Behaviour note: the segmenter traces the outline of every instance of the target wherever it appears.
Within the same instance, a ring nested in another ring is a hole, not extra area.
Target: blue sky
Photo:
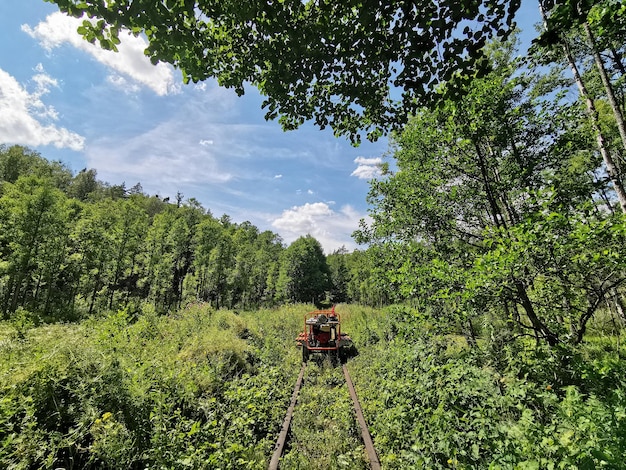
[[[173,197],[179,190],[187,198],[193,197],[218,217],[226,212],[236,222],[249,221],[261,229],[277,232],[287,244],[302,235],[311,234],[321,242],[327,254],[343,245],[350,249],[357,248],[350,235],[367,214],[366,195],[369,187],[367,181],[376,175],[376,165],[389,148],[385,138],[376,143],[365,142],[355,149],[347,140],[335,138],[330,131],[320,131],[308,124],[296,131],[283,132],[276,121],[265,122],[259,93],[251,86],[244,97],[237,97],[234,91],[220,88],[212,79],[197,85],[183,85],[180,72],[165,64],[152,66],[144,56],[142,38],[124,37],[118,53],[105,51],[82,40],[76,33],[77,21],[61,14],[55,5],[39,0],[0,0],[0,143],[26,145],[51,160],[60,160],[76,172],[85,167],[97,169],[99,179],[114,184],[125,182],[128,188],[140,181],[145,193]],[[536,20],[536,5],[525,2],[520,21]]]

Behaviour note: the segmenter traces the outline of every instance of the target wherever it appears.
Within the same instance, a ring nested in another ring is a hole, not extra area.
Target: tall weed
[[[440,468],[486,468],[495,469],[524,468],[626,468],[623,457],[626,447],[626,388],[623,362],[603,339],[575,348],[543,348],[522,339],[512,340],[493,349],[489,338],[481,338],[481,349],[471,348],[457,337],[434,329],[415,312],[405,307],[397,307],[386,312],[367,312],[367,329],[354,316],[350,320],[356,327],[354,337],[360,352],[349,364],[383,467],[389,469]],[[385,340],[371,344],[369,329]]]
[[[12,334],[10,326],[5,327],[0,352],[0,467],[10,469],[45,468],[225,468],[265,468],[299,367],[299,357],[293,341],[307,306],[294,306],[274,311],[244,312],[215,311],[203,304],[194,304],[167,316],[160,316],[147,305],[141,313],[121,311],[73,325],[28,326],[21,339]]]

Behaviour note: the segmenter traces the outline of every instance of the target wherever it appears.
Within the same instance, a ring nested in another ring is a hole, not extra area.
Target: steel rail
[[[302,363],[302,367],[293,392],[291,402],[282,425],[281,431],[277,440],[272,458],[269,465],[268,470],[277,470],[287,437],[293,413],[297,400],[298,396],[303,380],[304,373],[306,368],[306,363]]]
[[[354,408],[361,431],[362,438],[367,452],[371,470],[380,470],[381,466],[375,448],[359,403],[357,394],[345,363],[342,367],[348,388],[353,402]]]
[[[370,434],[358,400],[357,394],[347,368],[344,364],[342,368],[348,389],[352,400],[358,423],[361,429],[361,434],[367,454],[371,470],[380,470],[381,466]],[[275,449],[269,465],[268,470],[278,470],[279,462],[282,455],[289,432],[290,424],[297,400],[303,381],[304,374],[306,367],[306,363],[303,364],[293,392],[291,402],[286,414],[279,436],[274,448]]]

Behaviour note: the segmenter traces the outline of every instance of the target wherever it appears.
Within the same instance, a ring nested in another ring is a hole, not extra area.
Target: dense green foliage
[[[535,469],[626,469],[626,371],[622,341],[626,316],[623,298],[626,281],[626,193],[622,184],[626,158],[623,4],[619,2],[543,2],[546,28],[530,57],[517,59],[511,43],[485,45],[494,32],[507,34],[518,2],[439,3],[419,2],[300,2],[123,1],[53,0],[69,13],[105,19],[80,29],[87,38],[114,50],[120,26],[148,36],[152,60],[165,60],[183,68],[186,79],[199,80],[212,76],[241,93],[247,81],[267,94],[268,115],[290,130],[308,119],[358,140],[365,129],[372,140],[391,128],[394,165],[382,165],[383,175],[370,183],[371,222],[355,233],[365,250],[324,255],[318,241],[307,235],[286,248],[276,234],[214,216],[193,199],[172,204],[134,188],[99,183],[94,169],[74,175],[58,162],[49,162],[23,147],[0,148],[0,306],[5,320],[0,326],[0,465],[9,468],[265,468],[297,373],[299,353],[292,343],[306,306],[235,312],[282,302],[352,302],[381,308],[340,305],[344,331],[352,334],[359,354],[348,362],[384,469],[444,468]],[[283,468],[364,468],[366,464],[340,373],[327,361],[309,365]],[[572,84],[558,67],[533,69],[534,63],[566,65],[573,73],[581,100],[571,100]],[[423,106],[433,94],[436,89],[439,107]]]
[[[148,305],[135,323],[127,311],[77,324],[23,328],[20,333],[3,323],[0,339],[0,467],[10,469],[47,468],[232,468],[264,468],[290,397],[290,389],[299,369],[299,356],[292,343],[306,307],[249,313],[240,316],[230,311],[215,311],[206,304],[192,304],[171,316],[158,316]]]
[[[159,316],[147,303],[136,321],[126,310],[77,323],[35,327],[26,323],[0,323],[0,467],[9,469],[52,468],[156,468],[266,469],[300,366],[300,355],[293,340],[310,305],[250,312],[217,311],[206,304],[191,304],[168,316]],[[606,318],[591,321],[588,344],[550,348],[525,339],[503,342],[487,328],[477,331],[478,347],[471,347],[452,324],[445,328],[432,324],[428,315],[406,305],[379,309],[342,305],[336,307],[359,352],[348,363],[383,469],[446,468],[524,469],[539,468],[626,468],[623,457],[626,446],[626,357],[620,336],[608,332]],[[309,362],[292,423],[289,446],[281,462],[281,468],[332,469],[368,468],[342,372],[327,360]]]
[[[302,237],[286,249],[278,235],[269,231],[261,232],[249,222],[232,223],[226,215],[218,219],[192,198],[183,202],[180,194],[176,203],[144,194],[139,184],[128,190],[123,186],[111,186],[97,180],[95,170],[84,170],[75,175],[59,162],[49,162],[30,150],[16,146],[0,149],[0,308],[5,319],[14,315],[19,308],[30,312],[37,321],[72,320],[88,314],[129,307],[131,311],[146,300],[162,313],[191,301],[205,301],[216,307],[245,308],[282,302],[323,301],[332,289],[330,273],[321,246],[313,237]]]
[[[369,196],[373,222],[356,233],[361,241],[372,243],[378,255],[370,258],[380,268],[369,273],[389,289],[391,300],[410,300],[429,310],[438,324],[460,324],[471,342],[477,322],[488,322],[503,335],[531,335],[550,344],[583,341],[588,321],[608,302],[615,310],[617,323],[625,321],[622,294],[626,278],[626,217],[619,208],[611,179],[604,177],[602,164],[582,107],[564,100],[564,82],[559,72],[519,71],[520,59],[512,59],[512,45],[502,44],[490,50],[493,72],[473,81],[462,98],[448,101],[437,110],[423,109],[409,123],[403,132],[394,137],[396,170],[373,182]]]
[[[361,139],[361,131],[366,130],[371,140],[392,128],[398,128],[416,108],[417,103],[433,99],[440,83],[466,79],[481,68],[482,49],[488,40],[511,33],[514,14],[520,6],[520,0],[500,0],[460,2],[451,1],[441,2],[364,1],[354,2],[285,0],[278,2],[228,2],[208,0],[169,1],[156,3],[150,0],[128,0],[109,3],[98,0],[47,0],[58,5],[61,10],[79,18],[89,16],[93,21],[86,20],[79,29],[84,38],[107,49],[116,49],[121,28],[146,36],[149,43],[146,53],[153,62],[168,62],[182,70],[185,81],[200,81],[214,76],[221,85],[234,88],[241,96],[246,84],[253,84],[265,97],[266,119],[278,118],[285,129],[295,129],[306,120],[313,120],[321,128],[329,126],[338,134],[349,135],[355,142]]]
[[[331,282],[329,269],[320,243],[309,235],[300,238],[294,242],[283,252],[277,284],[278,299],[293,299],[299,302],[319,303],[319,301],[324,300],[325,293],[330,290]]]
[[[349,365],[382,464],[384,469],[445,468],[534,469],[580,468],[591,469],[603,468],[620,469],[626,468],[623,456],[626,449],[626,356],[618,336],[605,336],[601,322],[594,323],[592,337],[587,345],[580,347],[539,347],[527,340],[503,343],[486,335],[479,339],[480,349],[473,348],[452,328],[439,330],[430,323],[428,316],[408,307],[394,307],[384,311],[349,308],[349,327],[360,353]]]
[[[64,12],[85,20],[78,31],[85,39],[106,49],[117,50],[120,30],[125,29],[137,35],[144,34],[149,43],[145,52],[153,62],[163,61],[180,68],[185,81],[200,81],[214,76],[220,85],[233,88],[242,96],[246,83],[256,86],[265,97],[266,119],[279,119],[284,129],[294,129],[307,120],[313,120],[322,129],[329,125],[337,134],[350,136],[353,142],[359,142],[364,130],[372,141],[388,131],[400,129],[420,106],[438,104],[442,98],[461,97],[464,86],[474,78],[483,76],[490,68],[485,56],[485,46],[494,39],[508,37],[515,27],[514,21],[521,2],[516,0],[418,2],[380,1],[343,2],[286,0],[279,2],[249,2],[244,5],[206,0],[169,1],[156,4],[148,0],[128,0],[109,3],[96,0],[47,0],[57,5]],[[544,29],[536,40],[537,44],[560,47],[565,45],[564,36],[577,27],[584,30],[591,48],[611,46],[620,63],[625,12],[621,2],[609,0],[572,1],[538,0],[538,6],[544,17]],[[626,146],[626,125],[621,135]]]

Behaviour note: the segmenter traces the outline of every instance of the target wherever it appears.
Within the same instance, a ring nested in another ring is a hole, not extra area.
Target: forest
[[[277,233],[261,232],[249,222],[233,223],[226,214],[217,219],[195,199],[184,200],[180,192],[174,201],[144,194],[139,183],[128,189],[123,185],[112,185],[97,180],[96,169],[84,169],[75,175],[60,162],[51,162],[29,149],[17,146],[0,148],[0,163],[3,185],[0,200],[2,227],[2,279],[0,298],[5,319],[22,310],[34,313],[39,320],[52,321],[79,319],[103,310],[133,309],[145,301],[162,313],[192,301],[204,301],[217,308],[252,308],[277,302],[320,301],[330,285],[330,272],[320,245],[313,237],[303,237],[286,249]]]
[[[390,152],[367,196],[371,216],[353,234],[361,249],[326,253],[310,234],[286,245],[277,234],[212,213],[192,197],[171,200],[144,193],[140,183],[130,188],[97,180],[97,168],[74,172],[25,146],[0,146],[0,464],[8,469],[55,468],[193,468],[222,469],[266,468],[301,360],[294,342],[304,314],[320,305],[336,305],[359,353],[347,362],[384,469],[626,469],[626,353],[623,343],[626,321],[626,196],[623,177],[626,166],[626,70],[624,66],[626,7],[621,2],[541,2],[544,27],[527,54],[519,55],[513,23],[517,2],[477,2],[474,9],[446,2],[442,15],[457,19],[430,29],[434,43],[447,37],[441,56],[413,55],[402,48],[403,41],[412,44],[424,18],[394,3],[361,2],[350,7],[311,2],[254,3],[247,12],[231,6],[204,12],[214,23],[191,22],[197,2],[165,2],[146,16],[95,1],[57,1],[65,12],[105,19],[80,31],[88,39],[114,50],[120,27],[150,32],[152,57],[176,64],[192,82],[216,75],[222,85],[237,88],[249,80],[268,95],[267,112],[289,130],[310,119],[358,142],[362,130],[373,140],[389,131]],[[332,363],[312,363],[281,469],[367,468],[345,388]],[[400,109],[387,102],[383,90],[390,77],[366,73],[384,63],[398,67],[395,86],[404,86]],[[251,63],[202,62],[197,37],[207,34],[215,41],[206,43],[227,57],[249,58]],[[483,14],[485,26],[458,43],[445,35]],[[291,28],[309,41],[316,31],[330,38],[315,55],[306,42],[295,44],[283,28]],[[271,58],[281,40],[285,42],[284,56]],[[466,46],[464,60],[450,57]]]

